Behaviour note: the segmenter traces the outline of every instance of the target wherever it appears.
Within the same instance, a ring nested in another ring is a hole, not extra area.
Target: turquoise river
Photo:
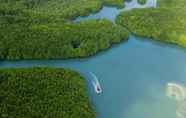
[[[175,46],[160,43],[148,40],[150,39],[137,37],[131,34],[128,41],[115,45],[111,48],[105,51],[103,51],[94,56],[82,59],[58,60],[31,60],[9,61],[0,61],[0,67],[25,67],[40,66],[63,67],[69,68],[80,72],[86,79],[87,89],[90,100],[93,107],[96,112],[97,118],[176,118],[176,106],[174,102],[166,96],[165,89],[167,82],[174,82],[185,83],[186,81],[185,76],[186,78],[186,49],[179,48]],[[105,7],[96,14],[91,14],[86,17],[79,17],[73,21],[75,22],[87,19],[94,19],[105,18],[109,19],[114,22],[115,18],[120,11],[127,10],[137,7],[141,8],[146,7],[155,7],[155,0],[148,0],[147,4],[143,6],[138,5],[134,0],[132,3],[128,3],[124,9],[117,9],[113,7]],[[99,79],[102,90],[103,90],[101,94],[96,94],[92,85],[92,77],[89,72],[93,72]]]

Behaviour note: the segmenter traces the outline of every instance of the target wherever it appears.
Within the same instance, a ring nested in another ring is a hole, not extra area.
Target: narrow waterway
[[[120,44],[116,45],[109,49],[101,52],[94,56],[84,59],[58,60],[31,60],[9,61],[0,61],[0,67],[25,67],[40,66],[63,67],[70,68],[78,71],[86,78],[88,94],[90,98],[92,104],[96,112],[98,118],[176,118],[176,110],[175,103],[167,97],[165,92],[165,88],[168,82],[177,82],[182,83],[186,81],[186,62],[185,64],[186,56],[186,49],[182,49],[174,46],[163,44],[151,41],[148,39],[136,37],[131,35],[128,42],[124,42]],[[99,17],[95,16],[95,18],[101,18],[103,17],[114,21],[115,15],[120,12],[115,8],[105,7],[99,12],[100,16]],[[102,90],[103,90],[101,94],[96,94],[91,82],[92,78],[89,72],[93,72],[99,79]],[[88,20],[91,15],[86,17]],[[135,4],[133,2],[127,4]],[[79,16],[79,20],[83,20]],[[93,16],[97,14],[92,15]]]
[[[186,57],[186,49],[179,49],[175,47],[157,43],[138,38],[138,37],[131,36],[129,41],[116,45],[110,49],[106,51],[102,52],[95,56],[85,59],[63,60],[36,60],[8,61],[1,61],[0,64],[1,67],[23,67],[40,66],[63,67],[69,68],[80,71],[87,80],[87,86],[89,95],[94,108],[97,113],[98,118],[163,118],[175,118],[175,106],[174,102],[169,99],[165,94],[165,87],[168,82],[185,82],[186,70],[186,65],[185,61]],[[94,72],[99,79],[103,92],[97,96],[91,83],[92,77],[89,72]]]
[[[83,16],[77,17],[74,21],[74,22],[78,22],[82,20],[97,19],[101,19],[103,18],[108,19],[113,22],[115,22],[116,18],[119,14],[120,13],[123,11],[132,10],[130,9],[139,8],[147,8],[151,7],[155,8],[157,5],[157,0],[147,0],[147,1],[144,5],[140,5],[137,1],[138,0],[131,0],[131,2],[129,2],[126,0],[126,2],[124,2],[124,6],[126,7],[120,9],[115,7],[103,6],[103,7],[99,12],[90,14],[87,16]]]

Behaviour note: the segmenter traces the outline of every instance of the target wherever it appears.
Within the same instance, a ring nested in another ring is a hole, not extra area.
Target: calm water
[[[88,93],[90,97],[92,103],[97,113],[97,118],[175,118],[175,106],[174,102],[169,99],[165,94],[165,87],[167,83],[172,81],[181,82],[185,82],[186,70],[186,50],[180,49],[170,46],[154,43],[150,41],[145,41],[136,37],[131,36],[129,41],[116,45],[112,48],[95,56],[86,59],[76,60],[60,60],[40,61],[36,60],[32,61],[1,61],[0,64],[1,67],[17,67],[40,66],[65,67],[80,71],[86,78],[88,82],[87,83]],[[95,93],[92,85],[89,81],[93,78],[90,76],[89,72],[94,72],[99,79],[103,90],[102,94],[98,95]]]
[[[90,96],[91,102],[97,114],[97,118],[176,118],[175,107],[175,103],[168,98],[165,94],[165,87],[168,82],[185,82],[186,72],[186,49],[180,49],[173,46],[161,44],[137,37],[131,35],[128,42],[124,42],[98,54],[94,56],[85,59],[63,60],[33,60],[25,61],[27,60],[17,61],[0,61],[0,67],[22,67],[41,66],[64,67],[73,69],[79,71],[85,78],[86,76],[88,95]],[[94,89],[91,83],[92,76],[88,72],[92,72],[96,74],[100,81],[101,86],[103,90],[103,94],[97,95],[94,91]]]
[[[82,20],[97,19],[105,18],[111,20],[113,22],[115,22],[115,20],[117,16],[120,12],[130,10],[136,8],[143,8],[152,7],[156,7],[157,0],[147,0],[146,4],[142,5],[138,4],[137,0],[133,0],[130,2],[126,2],[124,3],[125,7],[121,9],[116,9],[118,8],[105,6],[97,13],[94,13],[89,15],[85,17],[79,16],[81,17],[77,17],[74,21],[74,22],[78,22]]]

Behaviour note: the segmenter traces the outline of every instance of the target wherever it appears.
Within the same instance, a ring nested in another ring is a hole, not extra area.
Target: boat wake
[[[97,77],[94,73],[90,72],[90,73],[93,78],[92,82],[95,92],[98,94],[102,93],[102,89],[100,85],[99,81]]]
[[[169,98],[173,98],[176,102],[176,112],[177,118],[186,118],[186,87],[183,85],[178,84],[174,83],[168,83],[166,89],[166,93]]]

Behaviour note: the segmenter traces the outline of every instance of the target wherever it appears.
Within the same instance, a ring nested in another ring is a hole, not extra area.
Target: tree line
[[[7,0],[2,0],[2,4],[0,4],[0,49],[0,59],[58,59],[65,58],[84,57],[89,56],[94,54],[100,50],[108,48],[112,44],[128,38],[128,32],[123,28],[108,21],[104,19],[100,20],[96,20],[84,21],[76,24],[71,22],[71,19],[77,16],[87,14],[91,11],[95,11],[102,7],[103,1],[101,0],[71,0],[69,1],[63,0],[14,0],[16,1]],[[105,5],[105,1],[109,2],[108,0],[104,0]],[[117,2],[121,1],[119,0],[115,1]]]
[[[117,24],[121,25],[125,27],[135,34],[143,37],[147,37],[156,40],[164,42],[176,44],[181,46],[186,47],[186,14],[185,10],[186,11],[185,7],[182,7],[182,4],[186,4],[186,3],[181,0],[173,0],[168,2],[164,2],[167,0],[163,0],[160,2],[161,1],[158,2],[159,6],[156,8],[136,9],[129,11],[121,13],[117,18]],[[171,5],[175,4],[174,5],[174,6]]]
[[[73,71],[66,69],[54,68],[50,68],[32,67],[34,68],[4,69],[0,69],[0,110],[0,117],[3,118],[95,118],[95,114],[90,106],[87,95],[86,96],[85,84],[84,79],[77,73]]]
[[[1,25],[0,32],[0,48],[1,46],[0,55],[0,59],[56,59],[67,58],[80,57],[84,57],[92,55],[101,50],[105,49],[109,47],[114,43],[118,43],[122,40],[128,40],[128,32],[122,27],[117,25],[113,25],[110,21],[104,20],[94,20],[84,21],[77,24],[67,23],[58,23],[42,24],[38,24],[26,25],[21,23],[8,25]]]

